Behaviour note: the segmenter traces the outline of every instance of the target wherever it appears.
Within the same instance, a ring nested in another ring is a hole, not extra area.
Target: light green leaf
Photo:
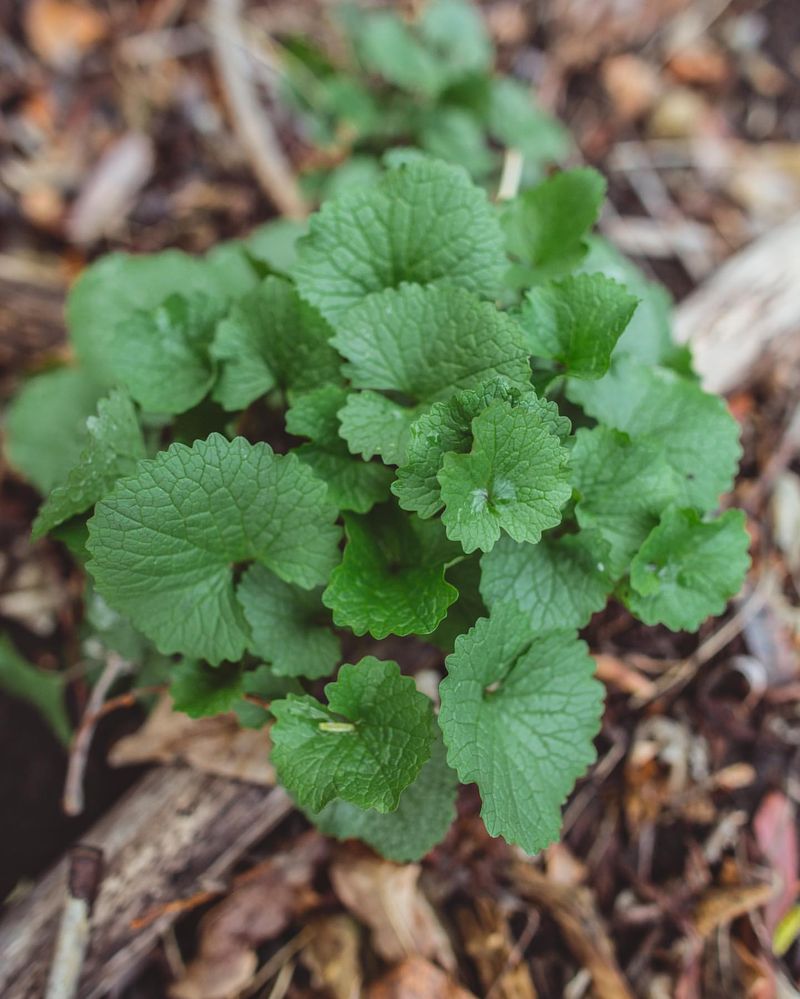
[[[449,84],[461,78],[490,71],[493,63],[493,54],[490,39],[479,10],[469,0],[431,0],[422,10],[419,25],[420,36],[428,48],[434,52],[440,69],[445,72]]]
[[[581,527],[587,530],[597,530],[610,547],[606,563],[612,578],[617,579],[627,571],[630,560],[659,519],[661,512],[674,500],[680,485],[658,446],[650,441],[633,441],[625,434],[603,427],[592,429],[579,429],[571,456],[573,479],[578,495],[576,518]]]
[[[291,434],[310,437],[313,442],[296,448],[294,453],[328,485],[330,498],[340,510],[351,510],[358,513],[367,513],[374,504],[387,498],[393,472],[383,464],[354,458],[340,434],[341,425],[338,414],[343,408],[348,398],[346,389],[333,385],[327,385],[295,399],[286,416],[286,428]],[[367,438],[362,439],[355,432],[353,441],[364,445],[363,450],[370,452]]]
[[[66,745],[71,740],[72,728],[64,702],[65,684],[64,674],[50,671],[45,671],[23,659],[6,638],[0,636],[0,689],[12,697],[30,704],[41,714],[59,740]]]
[[[512,602],[524,613],[532,631],[580,628],[587,624],[592,614],[604,607],[615,582],[607,568],[608,545],[600,536],[587,531],[555,538],[547,536],[537,545],[519,544],[508,537],[502,537],[492,550],[481,557],[481,593],[490,609],[503,602]]]
[[[111,352],[111,365],[116,378],[145,410],[154,413],[174,414],[184,412],[199,403],[211,388],[216,376],[215,366],[208,353],[216,326],[224,311],[224,302],[196,292],[190,298],[174,293],[161,304],[148,311],[140,310],[115,325],[108,335],[108,347]]]
[[[498,163],[498,154],[488,146],[485,133],[480,123],[473,114],[463,109],[445,106],[433,108],[425,118],[419,134],[420,147],[432,156],[464,167],[472,177],[478,180],[483,179],[495,169]]]
[[[612,351],[631,318],[638,302],[622,285],[600,274],[579,274],[538,286],[529,291],[520,320],[527,337],[527,346],[532,355],[557,362],[559,372],[581,379],[596,379],[608,372]]]
[[[138,460],[145,457],[145,446],[134,407],[127,395],[114,389],[107,398],[100,400],[96,415],[87,419],[88,441],[77,463],[70,471],[65,482],[54,489],[42,507],[33,525],[32,534],[34,538],[40,537],[61,523],[93,506],[113,485],[118,478],[133,472]]]
[[[243,690],[242,684],[243,676],[240,666],[232,664],[214,667],[192,659],[183,659],[173,670],[170,691],[174,709],[194,718],[219,715],[232,710],[241,697]]]
[[[503,218],[509,252],[530,270],[530,279],[539,280],[572,270],[586,252],[584,238],[597,219],[605,193],[605,181],[599,173],[588,167],[555,174],[536,187],[522,193],[504,209]]]
[[[601,423],[625,432],[634,440],[649,443],[659,449],[680,479],[679,504],[709,510],[715,506],[720,495],[731,488],[741,452],[738,427],[722,399],[705,392],[695,383],[668,370],[645,366],[623,357],[605,377],[595,382],[569,382],[568,396]]]
[[[310,233],[298,243],[298,261],[293,270],[300,294],[313,305],[339,330],[344,313],[368,294],[408,282],[456,285],[491,298],[498,289],[506,266],[502,232],[484,192],[472,184],[463,169],[425,158],[387,172],[377,185],[358,191],[350,191],[327,203],[310,221]]]
[[[448,543],[438,522],[429,522],[401,512],[392,504],[383,504],[364,517],[345,515],[347,543],[341,564],[335,568],[322,598],[324,604],[333,610],[335,625],[350,628],[358,635],[368,633],[381,640],[389,635],[428,634],[434,630],[459,594],[445,579],[445,565],[453,556],[455,547]]]
[[[134,475],[118,480],[112,492],[99,503],[89,524],[90,571],[102,596],[167,654],[176,652],[214,662],[240,659],[249,641],[245,618],[233,591],[233,564],[251,559],[263,564],[286,581],[308,588],[324,582],[338,559],[339,530],[334,523],[338,512],[327,499],[327,489],[294,455],[275,455],[265,443],[251,444],[241,438],[230,441],[214,433],[206,441],[196,441],[192,448],[176,443],[153,460],[141,462]]]
[[[301,300],[290,282],[274,276],[270,276],[233,306],[230,313],[219,325],[211,353],[222,365],[221,374],[212,396],[229,411],[242,409],[277,385],[284,390],[291,389],[302,392],[330,381],[338,382],[341,360],[328,341],[332,330],[316,311]]]
[[[511,406],[507,401],[497,400],[472,421],[473,445],[469,454],[446,453],[438,477],[445,509],[442,518],[450,538],[461,542],[465,551],[489,551],[500,537],[501,528],[517,541],[538,542],[543,531],[561,522],[561,509],[572,493],[568,478],[568,453],[539,412]]]
[[[388,498],[392,474],[391,469],[379,463],[361,460],[352,456],[342,441],[342,449],[334,449],[312,443],[299,446],[294,452],[302,462],[308,466],[316,476],[327,484],[330,499],[340,510],[366,513],[376,504]]]
[[[672,508],[665,512],[658,526],[652,531],[633,560],[630,572],[630,588],[625,590],[625,602],[632,612],[647,624],[663,623],[672,630],[696,631],[704,620],[723,611],[728,600],[739,591],[750,563],[748,552],[749,538],[745,528],[745,516],[742,510],[729,510],[715,520],[703,521],[695,511]]]
[[[672,342],[672,303],[669,293],[663,285],[647,279],[642,271],[602,237],[592,235],[587,238],[588,252],[580,265],[580,271],[589,274],[600,272],[626,287],[639,301],[632,318],[617,344],[613,357],[629,355],[648,365],[661,364],[688,374],[689,367],[688,348],[678,346]]]
[[[70,291],[67,302],[67,322],[71,340],[81,361],[92,376],[102,385],[112,385],[116,382],[115,345],[117,325],[142,310],[153,310],[174,293],[190,297],[197,293],[221,300],[228,300],[242,294],[249,284],[256,284],[258,277],[256,270],[250,268],[241,247],[235,249],[235,268],[229,247],[224,245],[214,250],[205,260],[173,249],[150,255],[107,254],[85,270]]]
[[[316,679],[331,674],[340,659],[340,647],[338,638],[331,629],[330,618],[321,601],[321,589],[305,590],[283,581],[261,565],[254,564],[246,571],[236,592],[251,631],[250,652],[270,662],[276,675],[304,676]]]
[[[365,18],[356,39],[358,53],[366,69],[402,89],[430,97],[435,96],[446,82],[446,77],[434,54],[418,41],[409,27],[392,11],[371,12]]]
[[[341,427],[341,433],[351,453],[360,455],[367,461],[377,454],[385,464],[397,464],[405,460],[411,426],[419,414],[421,407],[403,406],[375,392],[363,391],[350,394],[342,408],[338,411]]]
[[[527,618],[511,604],[504,604],[457,641],[455,651],[446,661],[448,676],[440,686],[442,704],[439,719],[449,759],[463,783],[476,782],[483,802],[482,815],[488,832],[521,846],[527,853],[536,853],[559,838],[561,808],[574,783],[597,757],[592,742],[599,730],[604,688],[594,677],[594,664],[583,642],[578,641],[572,632],[556,631],[533,636]]]
[[[488,128],[491,135],[502,146],[519,149],[524,158],[527,175],[535,175],[544,165],[562,160],[568,155],[571,145],[569,133],[559,122],[536,106],[530,89],[517,81],[506,77],[495,77],[491,82],[488,113]]]
[[[372,808],[382,813],[397,809],[403,790],[415,780],[425,762],[430,758],[434,732],[431,701],[417,691],[412,678],[402,676],[397,663],[365,656],[357,665],[343,665],[336,681],[325,686],[326,706],[309,696],[288,696],[285,700],[274,702],[271,709],[277,720],[271,731],[273,744],[272,759],[282,783],[302,807],[316,812],[337,797],[363,808]]]
[[[423,518],[432,517],[442,506],[438,476],[445,453],[468,453],[473,445],[472,421],[496,399],[508,400],[511,405],[534,411],[540,416],[545,426],[563,442],[569,435],[572,426],[567,418],[561,416],[555,403],[541,399],[531,390],[523,390],[503,379],[493,379],[474,389],[468,389],[458,392],[445,402],[436,403],[411,424],[404,462],[397,470],[397,479],[392,486],[392,491],[398,498],[403,509],[416,511]]]
[[[414,861],[422,858],[443,839],[455,817],[456,775],[447,764],[445,750],[441,737],[437,735],[433,743],[431,758],[424,765],[415,781],[402,792],[397,810],[385,814],[361,808],[340,799],[331,800],[319,813],[309,812],[308,817],[324,834],[343,840],[355,838],[364,841],[384,857],[399,863]]]
[[[264,265],[275,274],[287,274],[296,260],[296,245],[298,240],[307,230],[305,223],[279,217],[258,227],[250,233],[243,242],[246,251],[259,263]]]
[[[401,392],[420,402],[430,402],[448,398],[455,390],[476,386],[490,378],[502,376],[522,386],[530,382],[529,353],[525,345],[522,331],[513,319],[463,289],[451,287],[404,285],[368,297],[348,313],[347,320],[333,337],[333,343],[347,360],[344,370],[355,387]]]
[[[86,421],[95,411],[102,389],[82,369],[61,368],[35,376],[25,383],[9,406],[4,429],[6,451],[10,464],[26,477],[43,493],[47,493],[64,480],[79,459],[88,433]]]

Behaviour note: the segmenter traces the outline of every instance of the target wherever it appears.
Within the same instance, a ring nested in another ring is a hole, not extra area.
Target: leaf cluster
[[[111,255],[87,270],[71,292],[68,314],[78,367],[41,376],[22,393],[9,417],[10,458],[49,493],[35,531],[66,531],[113,623],[106,628],[109,643],[141,638],[154,657],[170,657],[174,703],[193,716],[235,709],[245,725],[272,724],[273,760],[281,780],[312,820],[336,836],[359,836],[399,860],[422,855],[443,835],[452,818],[456,781],[478,784],[488,830],[535,853],[558,836],[561,804],[593,758],[604,693],[578,630],[614,596],[645,623],[692,631],[736,592],[748,565],[742,513],[713,511],[732,482],[739,455],[737,427],[720,400],[703,392],[664,332],[669,313],[662,294],[589,234],[602,200],[603,182],[590,170],[556,174],[498,209],[459,167],[419,157],[325,203],[301,238],[279,226],[195,259],[173,251],[145,258]],[[439,713],[397,661],[421,639],[447,656]],[[68,419],[68,460],[60,453]]]
[[[533,102],[529,85],[494,72],[495,57],[488,31],[476,7],[467,0],[431,0],[409,18],[391,7],[374,8],[345,4],[336,6],[334,15],[341,39],[335,54],[321,50],[306,38],[285,37],[280,50],[284,100],[292,107],[305,135],[316,148],[329,152],[334,169],[313,168],[303,177],[308,193],[326,198],[377,180],[384,157],[391,163],[423,153],[464,167],[477,183],[497,183],[505,149],[512,147],[524,155],[523,185],[527,187],[541,179],[546,167],[565,158],[571,148],[567,131]]]

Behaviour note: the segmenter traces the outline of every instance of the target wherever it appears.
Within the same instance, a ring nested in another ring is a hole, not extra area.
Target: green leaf
[[[393,11],[379,11],[366,16],[356,38],[358,53],[367,71],[380,75],[389,82],[407,91],[431,97],[436,95],[445,83],[446,78],[434,54],[418,41],[411,30]]]
[[[361,808],[339,799],[329,802],[319,813],[309,812],[308,817],[324,834],[342,840],[355,838],[364,841],[384,857],[399,863],[414,861],[422,858],[444,838],[455,817],[455,802],[457,786],[456,774],[447,766],[445,750],[441,737],[437,735],[433,743],[431,757],[423,766],[416,780],[402,792],[397,810],[385,814]]]
[[[419,135],[420,146],[433,157],[463,166],[474,179],[483,179],[496,168],[499,155],[488,146],[483,128],[474,115],[462,109],[444,106],[434,108],[424,119]]]
[[[678,504],[709,510],[715,506],[720,495],[730,490],[741,453],[738,426],[721,398],[704,392],[697,384],[668,370],[643,366],[628,358],[622,358],[605,377],[595,382],[570,382],[567,395],[580,404],[588,414],[604,424],[625,432],[636,441],[647,442],[658,448],[679,477]]]
[[[558,121],[537,107],[529,88],[510,78],[498,77],[491,80],[488,111],[488,129],[493,138],[502,146],[519,149],[524,158],[526,174],[535,176],[544,165],[562,160],[568,155],[571,145],[569,133]]]
[[[438,522],[423,521],[401,512],[392,504],[383,504],[364,517],[345,515],[347,543],[341,564],[335,568],[322,598],[325,605],[333,610],[335,625],[350,628],[358,635],[368,633],[381,640],[389,635],[428,634],[434,630],[459,594],[445,579],[445,565],[453,556],[453,546],[449,545]]]
[[[34,538],[41,536],[68,519],[88,509],[110,490],[117,479],[132,472],[138,460],[145,457],[145,446],[134,407],[129,398],[120,390],[113,390],[109,396],[99,402],[96,416],[87,419],[88,440],[78,462],[70,471],[65,482],[55,488],[42,507],[33,525],[32,534]]]
[[[477,782],[483,802],[482,815],[488,832],[521,846],[528,853],[538,852],[558,838],[560,830],[560,808],[576,781],[596,757],[592,742],[599,730],[604,688],[594,677],[594,664],[584,645],[571,632],[556,631],[533,636],[527,618],[511,604],[504,604],[457,641],[455,651],[446,661],[448,676],[440,685],[441,707],[439,722],[448,751],[448,760],[464,783]]]
[[[328,485],[330,498],[340,510],[349,510],[359,513],[367,513],[374,504],[387,498],[393,471],[379,463],[355,459],[339,434],[341,427],[339,415],[348,398],[347,390],[335,385],[327,385],[295,399],[286,416],[286,427],[290,433],[311,438],[312,442],[296,448],[294,453]]]
[[[330,618],[321,601],[321,589],[305,590],[283,581],[261,565],[256,564],[248,568],[236,591],[251,631],[250,652],[270,662],[276,675],[318,677],[330,675],[340,659],[340,647],[338,638],[331,629]]]
[[[405,460],[411,427],[422,407],[403,406],[375,392],[363,391],[350,394],[339,412],[342,435],[350,452],[360,455],[367,461],[377,455],[385,464],[397,464]]]
[[[472,421],[473,445],[469,454],[446,453],[438,477],[445,509],[442,518],[450,538],[461,542],[465,551],[490,550],[504,529],[515,541],[537,543],[543,531],[561,522],[561,509],[572,493],[568,478],[568,453],[539,412],[511,406],[508,402],[497,400]]]
[[[520,195],[505,208],[502,218],[509,252],[529,268],[533,269],[531,277],[538,280],[572,270],[586,252],[584,237],[597,220],[605,192],[605,181],[594,169],[580,168],[555,175]]]
[[[496,399],[508,400],[511,404],[538,413],[547,428],[564,442],[569,435],[572,426],[567,418],[561,416],[555,403],[541,399],[531,390],[524,391],[503,379],[493,379],[476,388],[459,391],[445,402],[436,403],[411,424],[404,462],[397,470],[397,479],[392,486],[392,492],[398,497],[401,508],[414,511],[424,518],[431,517],[442,508],[438,475],[446,453],[468,453],[473,445],[472,421]]]
[[[344,371],[355,387],[402,392],[418,402],[430,402],[448,398],[455,390],[476,386],[489,378],[503,376],[522,386],[530,382],[529,353],[525,345],[522,331],[513,319],[463,289],[450,287],[406,285],[370,296],[348,313],[347,320],[333,337],[333,343],[347,360]]]
[[[332,330],[317,312],[301,300],[289,281],[271,275],[233,306],[230,313],[219,325],[211,353],[223,366],[212,397],[230,411],[243,409],[277,385],[284,390],[290,389],[302,392],[330,381],[338,383],[341,360],[328,341]]]
[[[502,537],[492,550],[481,557],[481,593],[490,609],[503,602],[512,602],[524,613],[532,631],[580,628],[587,624],[592,614],[604,607],[615,582],[607,568],[608,546],[600,536],[587,531],[557,537],[545,537],[538,545],[518,544],[507,537]]]
[[[533,288],[528,293],[521,317],[521,324],[527,335],[527,345],[531,354],[557,362],[560,372],[580,379],[597,379],[608,371],[612,351],[631,318],[638,302],[622,285],[600,274],[579,274]]]
[[[197,441],[191,448],[176,443],[152,460],[140,462],[136,474],[119,480],[110,494],[99,503],[89,524],[90,571],[102,596],[168,654],[176,652],[214,662],[240,659],[249,641],[245,618],[233,591],[233,564],[252,559],[264,565],[286,581],[308,588],[324,582],[338,559],[339,530],[334,523],[338,512],[327,499],[327,488],[294,455],[275,455],[266,443],[251,444],[241,438],[230,441],[214,433],[206,441]]]
[[[365,656],[357,665],[343,665],[336,680],[325,687],[326,707],[310,696],[290,696],[271,705],[277,721],[271,731],[273,744],[272,759],[282,783],[302,807],[317,812],[337,796],[362,808],[372,808],[382,813],[397,809],[403,790],[415,780],[425,762],[430,758],[434,732],[431,701],[417,691],[412,678],[402,676],[397,663]]]
[[[665,287],[646,278],[642,271],[607,241],[595,234],[587,238],[588,252],[580,265],[580,271],[589,274],[600,272],[626,287],[639,301],[632,318],[617,344],[614,354],[616,359],[628,354],[647,365],[660,364],[689,374],[688,348],[678,346],[672,342],[671,319],[672,301]]]
[[[291,677],[278,677],[269,665],[263,664],[255,669],[244,673],[242,679],[242,697],[247,694],[254,695],[267,702],[284,698],[289,694],[303,695],[303,687],[298,679]],[[260,729],[270,722],[273,716],[269,709],[253,702],[242,699],[233,708],[242,726],[247,728]]]
[[[327,484],[330,499],[340,510],[366,514],[375,504],[388,499],[392,473],[390,469],[379,463],[360,460],[352,456],[342,441],[342,449],[312,444],[301,445],[294,452],[302,462],[308,466],[316,476]]]
[[[244,245],[248,253],[258,262],[264,265],[272,272],[278,274],[287,274],[296,260],[296,245],[298,240],[306,231],[306,224],[294,220],[279,218],[266,223],[254,229],[244,241]]]
[[[209,355],[209,350],[216,326],[224,311],[224,303],[200,293],[195,293],[190,297],[175,293],[150,311],[139,310],[113,327],[108,336],[108,345],[112,355],[112,367],[116,377],[146,412],[172,414],[184,412],[199,403],[209,391],[216,377],[215,367]]]
[[[609,546],[608,558],[604,560],[613,579],[618,579],[627,571],[630,560],[659,519],[661,512],[674,500],[680,484],[657,444],[649,441],[633,441],[625,434],[603,427],[592,429],[579,429],[571,456],[573,479],[578,495],[576,518],[582,529],[598,531]]]
[[[67,321],[71,340],[81,361],[91,376],[102,385],[113,385],[116,380],[116,326],[142,310],[153,310],[173,294],[191,297],[197,292],[224,301],[242,294],[250,283],[256,284],[257,272],[248,265],[243,248],[217,247],[205,260],[173,249],[150,255],[110,254],[101,258],[85,270],[70,291],[67,302]]]
[[[490,298],[498,291],[506,265],[502,232],[484,192],[473,185],[462,168],[424,159],[388,171],[377,185],[357,191],[350,191],[327,203],[311,220],[309,234],[299,242],[298,261],[293,270],[300,294],[337,327],[344,313],[368,294],[408,282],[457,285]]]
[[[79,459],[87,434],[86,420],[94,414],[102,389],[82,369],[61,368],[35,376],[25,383],[10,405],[6,415],[5,430],[5,446],[9,462],[43,493],[47,493],[64,480]]]
[[[59,740],[65,745],[69,744],[72,734],[72,728],[64,702],[65,684],[65,677],[62,673],[46,671],[24,660],[5,637],[0,636],[0,689],[12,697],[30,704],[41,714]]]
[[[491,70],[493,61],[492,46],[481,14],[474,5],[466,0],[433,0],[423,8],[419,23],[420,36],[428,48],[434,51],[440,71],[445,71],[448,84],[472,74],[484,73]]]
[[[174,709],[195,718],[218,715],[232,710],[243,694],[241,666],[230,664],[213,667],[195,660],[184,659],[174,668],[170,691]]]
[[[658,526],[652,531],[631,563],[630,588],[625,590],[625,602],[632,612],[647,624],[663,623],[673,631],[696,631],[706,618],[722,613],[729,599],[739,591],[750,563],[748,552],[749,538],[745,529],[745,516],[742,510],[729,510],[715,520],[703,521],[695,511],[672,508],[665,512]]]

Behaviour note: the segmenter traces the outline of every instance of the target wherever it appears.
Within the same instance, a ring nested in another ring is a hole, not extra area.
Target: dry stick
[[[92,689],[82,721],[76,733],[71,747],[62,803],[65,814],[72,816],[79,815],[84,808],[83,779],[95,726],[109,691],[120,677],[133,669],[132,665],[115,652],[109,652],[106,664],[97,682]]]
[[[66,902],[63,911],[47,986],[46,999],[73,999],[77,994],[78,986],[89,941],[91,912],[99,889],[103,871],[103,851],[93,847],[78,845],[70,852]]]
[[[269,118],[258,98],[252,75],[247,68],[247,52],[241,25],[241,0],[208,0],[208,22],[215,62],[235,130],[247,153],[254,171],[263,189],[281,213],[290,218],[304,218],[309,212],[290,165],[280,145]]]
[[[739,635],[748,623],[759,611],[767,600],[767,587],[760,583],[739,608],[735,614],[703,642],[693,654],[675,664],[655,681],[653,691],[646,696],[634,696],[631,701],[633,708],[638,709],[669,693],[676,693],[690,682],[700,668],[708,662]]]
[[[524,157],[520,150],[515,148],[507,148],[504,157],[502,172],[496,197],[497,202],[511,200],[516,197],[520,186],[524,164]]]

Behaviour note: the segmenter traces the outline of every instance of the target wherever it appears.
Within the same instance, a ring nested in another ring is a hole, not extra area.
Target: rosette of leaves
[[[613,596],[647,624],[692,631],[736,593],[749,562],[742,513],[714,511],[736,472],[738,432],[722,401],[703,391],[662,332],[668,317],[664,296],[590,237],[603,182],[585,170],[555,176],[498,210],[460,168],[422,157],[389,170],[372,185],[342,193],[313,216],[299,242],[269,228],[200,260],[171,252],[147,258],[111,256],[90,267],[71,292],[68,314],[77,366],[33,380],[13,406],[7,424],[11,462],[50,492],[35,529],[68,533],[103,604],[161,657],[171,657],[175,706],[195,716],[234,709],[247,725],[269,724],[277,775],[311,819],[337,837],[357,836],[404,861],[424,854],[447,832],[458,782],[477,784],[488,831],[535,853],[558,837],[561,804],[593,759],[604,694],[579,631]],[[440,712],[413,681],[421,643],[441,650]],[[633,274],[633,292],[619,279]]]
[[[547,167],[564,159],[572,146],[564,126],[538,107],[530,83],[494,72],[496,53],[479,8],[469,0],[430,0],[408,16],[396,9],[340,4],[332,12],[342,42],[334,54],[323,51],[306,37],[282,38],[282,96],[296,114],[304,135],[323,148],[332,147],[348,155],[332,170],[312,170],[302,178],[308,193],[329,196],[373,182],[379,174],[383,157],[406,157],[421,153],[463,166],[477,183],[497,185],[506,148],[514,148],[523,158],[521,182],[525,188],[541,179]]]

